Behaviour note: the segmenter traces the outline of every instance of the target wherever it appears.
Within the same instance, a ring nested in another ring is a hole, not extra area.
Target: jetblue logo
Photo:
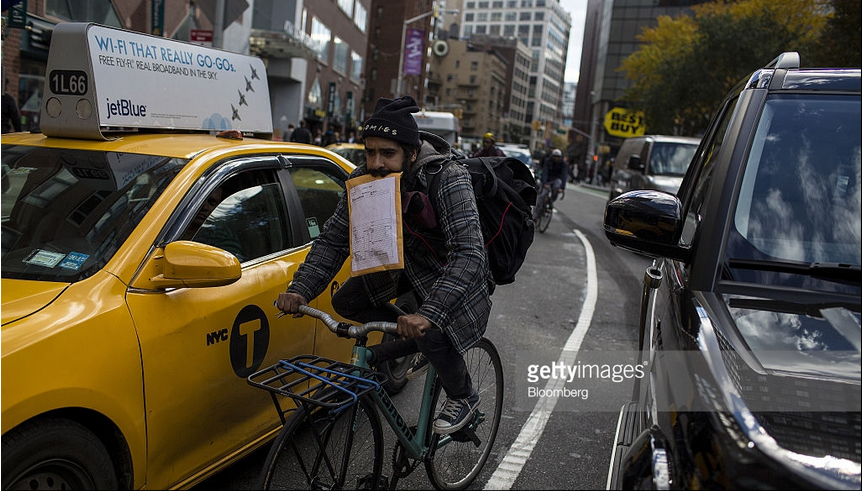
[[[147,109],[145,105],[133,103],[131,100],[125,99],[121,99],[114,101],[107,99],[107,119],[109,119],[113,116],[123,116],[146,117]]]

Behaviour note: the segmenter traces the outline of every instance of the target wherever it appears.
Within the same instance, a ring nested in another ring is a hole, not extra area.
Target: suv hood
[[[842,380],[859,384],[862,371],[862,355],[860,351],[860,314],[842,306],[831,305],[825,308],[797,305],[789,302],[769,300],[738,296],[724,298],[738,331],[744,339],[753,357],[769,372]]]
[[[69,283],[35,281],[6,279],[2,279],[0,283],[0,297],[2,297],[2,326],[35,312],[52,302],[68,287]]]

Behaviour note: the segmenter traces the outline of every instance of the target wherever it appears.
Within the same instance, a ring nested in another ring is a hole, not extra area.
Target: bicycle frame
[[[415,433],[406,422],[382,385],[378,390],[370,392],[376,407],[380,409],[387,422],[405,449],[408,457],[412,459],[423,459],[429,446],[425,444],[432,410],[431,403],[434,393],[436,374],[434,367],[429,364],[421,399],[418,423]],[[367,347],[356,344],[353,349],[350,364],[362,368],[370,368],[367,362],[368,355],[370,351]],[[448,441],[449,437],[442,437],[438,446]]]

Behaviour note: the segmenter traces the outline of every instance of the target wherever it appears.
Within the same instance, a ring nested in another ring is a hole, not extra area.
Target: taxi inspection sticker
[[[272,121],[265,65],[260,58],[99,25],[82,23],[61,23],[56,26],[52,38],[58,49],[50,52],[47,68],[47,92],[43,108],[42,131],[50,136],[96,137],[106,139],[104,134],[93,134],[95,129],[151,128],[219,131],[233,129],[253,133],[272,133]]]

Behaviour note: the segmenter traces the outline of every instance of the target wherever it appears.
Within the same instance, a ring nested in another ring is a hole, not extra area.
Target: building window
[[[478,8],[481,9],[487,9],[489,6],[489,2],[487,1],[479,1],[478,4]]]
[[[349,48],[346,42],[345,42],[340,38],[336,36],[334,39],[334,58],[333,69],[341,73],[346,75],[349,55]]]
[[[476,61],[472,61],[470,65],[470,70],[473,71],[477,71],[478,69],[478,62]]]
[[[322,101],[322,92],[319,79],[315,78],[307,97],[307,103],[310,107],[315,108],[319,108]]]
[[[477,22],[487,22],[488,18],[488,16],[487,12],[482,12],[477,15]]]
[[[489,28],[489,33],[492,35],[499,36],[500,34],[500,25],[491,25]]]
[[[522,21],[530,21],[531,19],[531,12],[527,11],[521,11],[519,15],[519,20]]]
[[[360,83],[363,69],[363,58],[357,53],[351,50],[351,64],[350,79],[355,82]]]
[[[503,7],[504,2],[501,0],[497,0],[492,2],[492,8],[495,9],[502,9]]]
[[[507,12],[505,12],[505,21],[507,21],[514,22],[517,18],[517,12],[511,11]]]
[[[353,13],[353,6],[354,0],[338,0],[338,6],[348,17],[352,17]]]
[[[502,12],[492,12],[491,15],[490,20],[493,22],[501,22],[502,18]]]
[[[474,13],[470,12],[465,14],[465,20],[466,22],[470,22],[474,21],[475,16]]]
[[[544,12],[535,12],[533,17],[535,21],[543,21],[544,19]]]
[[[370,71],[370,80],[373,82],[377,80],[377,70],[376,68],[372,68]]]
[[[480,26],[476,26],[476,33],[479,34],[485,34],[487,31],[487,26],[483,25],[478,25]]]
[[[474,9],[475,7],[475,3],[474,1],[470,1],[466,3],[466,8],[469,9]]]
[[[105,25],[113,27],[124,28],[111,2],[106,2],[102,0],[79,0],[74,2],[54,0],[48,0],[45,4],[45,13],[50,16],[69,21],[93,21]],[[6,2],[4,2],[4,10],[6,7]]]
[[[357,2],[355,5],[354,18],[354,23],[357,27],[362,33],[366,33],[367,27],[367,12],[365,8],[362,4]]]
[[[506,37],[514,37],[515,33],[515,26],[513,25],[505,25],[504,27],[503,36]]]
[[[324,63],[329,63],[329,48],[331,40],[331,31],[321,22],[316,17],[312,19],[312,28],[311,37],[317,46],[318,60]]]

